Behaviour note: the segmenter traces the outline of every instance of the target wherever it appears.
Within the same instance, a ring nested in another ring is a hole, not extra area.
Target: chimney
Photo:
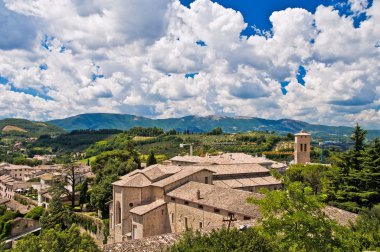
[[[197,191],[197,198],[198,200],[201,199],[201,194],[199,188]]]

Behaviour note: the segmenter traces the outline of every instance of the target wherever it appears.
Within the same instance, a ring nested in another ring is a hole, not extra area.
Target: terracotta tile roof
[[[229,212],[236,213],[251,217],[256,218],[260,216],[259,207],[255,205],[247,203],[246,200],[249,197],[263,198],[263,195],[259,194],[235,189],[218,187],[213,185],[205,184],[191,181],[183,185],[172,191],[167,194],[168,196],[195,203],[219,209],[223,209]],[[197,193],[198,189],[200,192],[201,198],[198,200]]]
[[[0,182],[3,184],[9,185],[13,185],[15,183],[15,179],[8,175],[3,175],[1,176],[0,177]]]
[[[214,172],[216,176],[220,175],[245,174],[264,173],[268,173],[269,175],[269,170],[261,165],[259,164],[230,164],[226,165],[213,165],[203,166],[206,168]]]
[[[241,153],[224,153],[220,155],[200,157],[201,156],[176,156],[169,160],[173,161],[182,162],[197,164],[262,164],[271,163],[275,162],[270,160],[263,157],[255,157],[247,154]]]
[[[162,178],[169,176],[178,172],[182,170],[182,168],[178,166],[166,165],[157,164],[148,167],[140,171],[142,173],[148,177],[151,181],[156,181]]]
[[[173,165],[166,165],[157,164],[150,166],[143,169],[137,169],[119,178],[122,180],[133,176],[140,173],[144,174],[145,176],[153,182],[171,175],[176,173],[182,170],[182,167]]]
[[[179,172],[167,178],[161,180],[157,182],[153,183],[153,186],[162,187],[164,187],[192,175],[201,171],[206,171],[213,172],[201,166],[190,166],[183,169]]]
[[[12,170],[25,169],[31,170],[35,169],[29,166],[23,165],[18,165],[8,164],[2,167],[2,168],[6,170]]]
[[[150,180],[144,175],[141,173],[128,177],[124,177],[120,180],[117,181],[111,184],[118,186],[131,187],[144,187],[148,186],[152,184]]]
[[[294,135],[296,136],[310,136],[310,134],[303,130],[302,130],[298,133]]]
[[[130,210],[130,214],[131,213],[139,215],[144,215],[149,212],[165,204],[166,204],[164,200],[157,200],[151,203],[146,205],[138,206]]]
[[[278,162],[274,163],[271,165],[272,170],[273,169],[276,169],[285,168],[288,166],[284,163]]]

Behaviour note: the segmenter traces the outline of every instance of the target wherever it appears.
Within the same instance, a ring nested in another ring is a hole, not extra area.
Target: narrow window
[[[215,213],[220,213],[220,210],[216,208],[214,210]]]
[[[251,218],[247,216],[244,216],[244,220],[250,220]]]
[[[116,224],[120,224],[121,222],[121,207],[120,202],[117,202],[116,205]]]
[[[203,209],[203,206],[202,205],[198,205],[199,210],[200,209]]]
[[[162,215],[164,215],[164,210],[162,209],[161,213],[162,211]]]
[[[202,229],[203,225],[203,223],[201,222],[199,222],[199,228]]]
[[[188,227],[188,220],[186,216],[185,218],[185,228],[187,231]]]
[[[300,144],[301,152],[303,152],[303,144],[302,143]]]
[[[172,223],[174,223],[174,213],[171,214]]]
[[[307,144],[304,144],[304,150],[306,153],[307,149]]]
[[[186,205],[189,205],[189,202],[188,201],[184,201],[185,206]]]
[[[208,184],[208,177],[205,177],[205,184]]]
[[[171,197],[171,201],[175,202],[175,198]]]

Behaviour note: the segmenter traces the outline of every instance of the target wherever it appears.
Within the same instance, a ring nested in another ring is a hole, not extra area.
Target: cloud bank
[[[61,118],[81,113],[92,112],[127,113],[159,118],[189,115],[209,115],[214,114],[262,117],[274,119],[289,118],[330,125],[352,125],[355,120],[370,128],[379,128],[380,114],[380,1],[349,0],[351,14],[342,14],[337,7],[321,6],[313,13],[297,8],[273,12],[270,18],[273,27],[270,32],[259,32],[249,37],[240,35],[247,26],[241,13],[207,0],[197,0],[187,8],[177,0],[93,0],[84,2],[75,0],[0,0],[0,39],[0,117],[20,117],[38,120]],[[357,23],[356,18],[364,13],[366,18]],[[300,68],[306,70],[301,75]]]

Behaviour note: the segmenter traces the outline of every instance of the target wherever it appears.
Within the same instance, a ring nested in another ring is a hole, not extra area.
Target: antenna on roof
[[[180,146],[180,148],[184,148],[186,146],[190,146],[190,156],[193,156],[193,149],[194,143],[191,143],[187,144],[181,143]]]

